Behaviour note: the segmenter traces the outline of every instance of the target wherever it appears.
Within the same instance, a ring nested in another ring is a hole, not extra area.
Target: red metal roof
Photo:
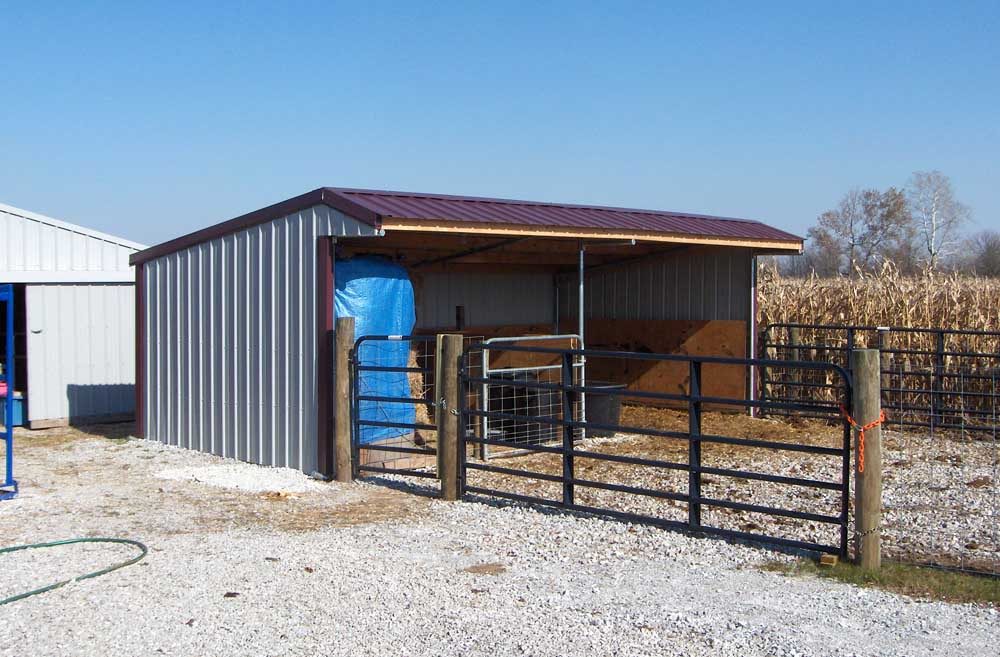
[[[382,218],[434,219],[442,221],[556,228],[585,228],[622,231],[647,231],[707,237],[784,241],[801,241],[800,237],[753,220],[719,217],[689,213],[486,198],[358,189],[325,188],[329,192],[363,207]]]
[[[327,205],[358,221],[379,227],[387,220],[398,219],[432,221],[436,223],[477,224],[517,228],[595,230],[626,236],[632,232],[642,239],[642,233],[684,236],[722,240],[740,239],[787,244],[788,251],[801,248],[802,238],[754,220],[718,217],[688,213],[486,198],[341,188],[320,188],[301,195],[160,244],[131,255],[129,262],[133,265],[319,205]]]

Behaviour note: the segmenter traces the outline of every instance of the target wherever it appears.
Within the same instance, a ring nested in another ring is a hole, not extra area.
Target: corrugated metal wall
[[[317,468],[316,301],[316,238],[323,236],[373,236],[374,228],[357,222],[325,206],[316,207],[154,259],[144,265],[146,376],[144,383],[146,438],[261,464],[290,467],[309,472]]]
[[[422,329],[454,326],[456,321],[456,306],[463,305],[465,309],[465,322],[468,327],[542,323],[552,323],[554,319],[554,282],[552,273],[525,271],[495,272],[459,272],[436,272],[420,275],[417,290],[417,327]]]
[[[62,222],[7,206],[0,205],[0,282],[51,282],[124,281],[135,280],[127,259],[139,246]]]
[[[656,259],[644,260],[622,266],[597,269],[587,273],[584,297],[586,318],[591,319],[683,320],[749,320],[751,287],[751,256],[748,250],[720,247],[668,253]],[[560,318],[563,323],[576,321],[577,313],[577,277],[573,276],[560,281]]]
[[[74,285],[29,285],[25,287],[27,316],[28,380],[27,401],[29,421],[73,419],[134,413],[135,352],[134,347],[134,284],[78,284]]]

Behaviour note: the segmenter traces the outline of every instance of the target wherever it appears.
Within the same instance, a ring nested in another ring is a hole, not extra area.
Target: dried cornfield
[[[1000,320],[1000,280],[953,274],[902,276],[891,267],[852,279],[783,279],[770,266],[760,271],[761,354],[774,359],[831,362],[846,366],[849,346],[880,347],[881,353],[883,408],[887,411],[886,494],[883,538],[894,557],[999,574],[997,520],[1000,516]],[[835,404],[838,390],[820,373],[770,366],[761,368],[761,395],[777,403],[807,399]],[[851,326],[895,327],[891,330],[847,329]]]
[[[783,279],[771,268],[762,269],[760,280],[761,353],[769,358],[832,362],[846,366],[849,347],[879,347],[882,351],[883,403],[894,409],[897,420],[914,426],[966,429],[995,434],[1000,406],[1000,305],[1000,280],[955,274],[902,276],[890,265],[877,272],[852,278],[829,278]],[[820,398],[828,402],[833,390],[824,380],[798,380],[797,372],[768,367],[763,383],[764,394],[776,399]],[[873,327],[893,327],[880,332]]]
[[[771,323],[843,324],[937,328],[959,328],[969,330],[1000,330],[1000,279],[956,274],[926,274],[918,276],[902,276],[891,264],[876,273],[862,274],[855,278],[782,278],[772,266],[761,267],[758,286],[759,294],[758,325],[763,327]]]

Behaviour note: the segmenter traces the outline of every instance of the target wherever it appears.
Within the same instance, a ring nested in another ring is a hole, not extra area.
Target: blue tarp
[[[355,317],[355,333],[356,337],[383,335],[410,335],[415,323],[414,295],[412,285],[406,270],[386,259],[369,256],[360,256],[335,262],[335,287],[334,310],[337,317]],[[412,397],[407,372],[361,371],[358,384],[360,394],[397,398]],[[363,341],[359,349],[358,359],[361,365],[404,367],[408,365],[410,341]],[[360,420],[413,424],[415,420],[415,407],[408,403],[361,401],[358,406]],[[412,433],[412,429],[361,425],[359,443],[364,444]]]

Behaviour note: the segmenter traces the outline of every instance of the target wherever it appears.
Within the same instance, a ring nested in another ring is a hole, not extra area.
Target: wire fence
[[[353,421],[352,444],[354,453],[353,462],[356,473],[390,473],[426,477],[436,476],[431,466],[435,460],[437,437],[435,418],[435,336],[362,336],[356,341],[352,358],[353,381],[352,390]]]
[[[382,336],[370,335],[356,339],[351,359],[352,383],[352,447],[355,476],[364,473],[396,474],[428,478],[436,477],[437,431],[436,411],[439,399],[437,388],[438,367],[435,335]],[[465,340],[466,345],[482,343],[482,336],[467,336]],[[471,403],[478,404],[478,390],[469,390]],[[471,372],[479,372],[478,363],[465,363]]]
[[[762,336],[762,352],[778,360],[835,362],[848,366],[848,356],[852,348],[878,348],[881,353],[882,403],[887,415],[883,436],[884,482],[883,550],[890,559],[1000,575],[1000,448],[1000,332],[905,328],[784,324],[769,326]],[[827,379],[814,373],[780,365],[761,370],[761,398],[779,401],[828,400],[833,392]]]
[[[551,421],[563,419],[564,407],[558,390],[550,387],[531,387],[536,383],[548,386],[559,383],[563,376],[561,360],[557,354],[534,352],[518,352],[504,348],[513,345],[530,345],[582,349],[582,340],[577,334],[498,337],[482,341],[478,356],[479,371],[486,382],[476,386],[478,394],[476,408],[486,411],[497,411],[500,415],[493,416],[485,414],[478,418],[477,436],[498,440],[508,445],[530,445],[551,443],[562,439],[560,429]],[[572,357],[571,373],[575,382],[580,385],[584,384],[586,361],[582,355]],[[572,405],[572,416],[564,419],[577,420],[584,418],[584,397]],[[484,460],[491,457],[491,444],[481,442],[480,455]],[[521,452],[509,447],[500,451],[508,455]],[[574,429],[578,437],[582,436],[583,429]]]

